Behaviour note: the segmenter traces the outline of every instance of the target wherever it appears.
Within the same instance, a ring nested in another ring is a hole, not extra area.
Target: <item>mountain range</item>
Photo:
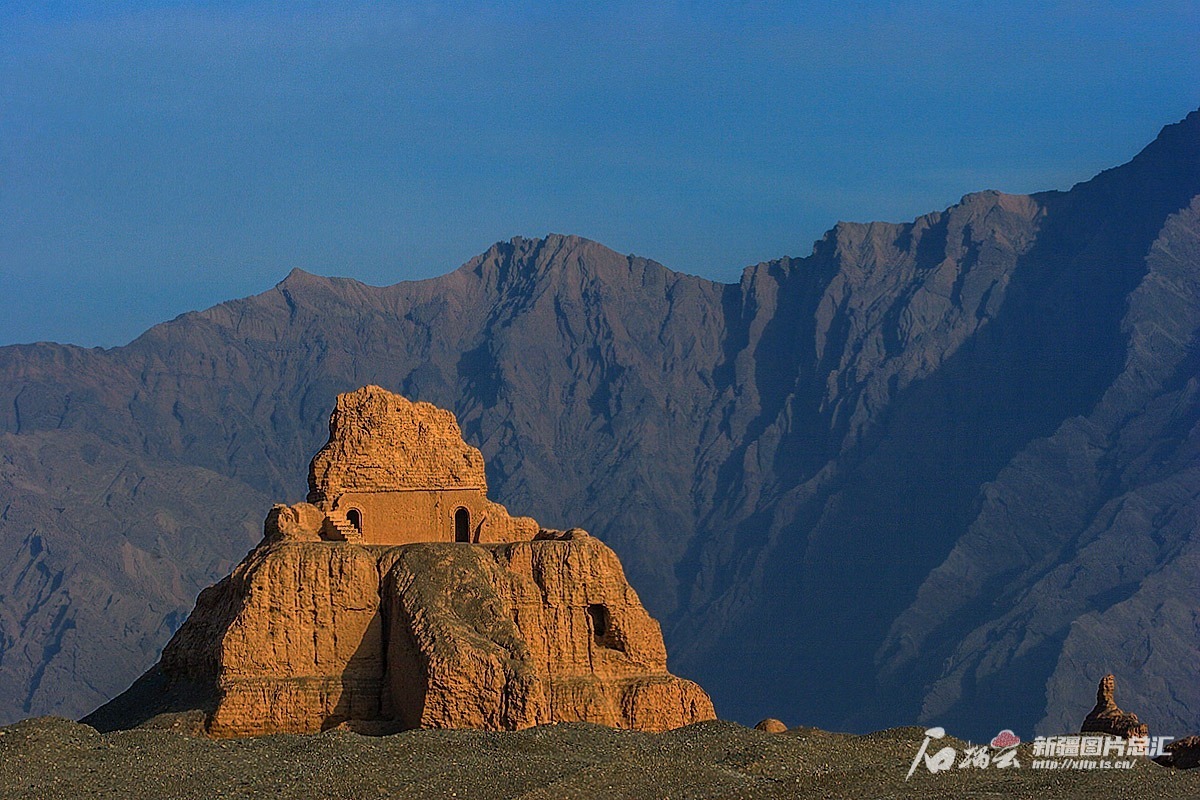
[[[223,576],[258,539],[270,503],[303,499],[307,460],[325,439],[328,414],[337,394],[371,383],[454,410],[467,440],[485,454],[492,497],[548,526],[585,528],[615,549],[649,611],[663,622],[673,672],[701,682],[724,717],[751,723],[766,714],[799,724],[860,731],[898,724],[932,723],[980,741],[1007,727],[1025,735],[1076,730],[1102,674],[1118,674],[1123,702],[1156,732],[1180,736],[1200,729],[1200,534],[1200,117],[1199,110],[1163,132],[1131,161],[1067,190],[1019,196],[986,190],[908,223],[836,224],[806,256],[749,266],[737,284],[715,283],[569,235],[501,242],[444,277],[381,287],[294,271],[271,290],[156,325],[127,346],[104,350],[45,343],[0,347],[0,723],[43,713],[79,717],[119,693],[152,663],[203,587]]]

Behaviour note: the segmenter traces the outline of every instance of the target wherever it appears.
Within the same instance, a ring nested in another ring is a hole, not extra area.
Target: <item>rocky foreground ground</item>
[[[920,728],[898,728],[864,736],[833,734],[808,728],[770,735],[725,722],[704,722],[662,734],[636,733],[586,724],[560,724],[511,733],[439,730],[412,731],[385,737],[367,737],[340,731],[231,740],[197,738],[166,730],[136,730],[101,735],[88,726],[55,718],[37,718],[0,729],[0,795],[4,798],[411,798],[811,798],[1175,798],[1200,797],[1200,770],[1175,771],[1141,760],[1130,770],[1052,771],[1030,769],[1032,755],[1028,744],[1020,746],[1020,769],[956,769],[934,775],[919,769],[907,783],[904,778],[923,737]]]

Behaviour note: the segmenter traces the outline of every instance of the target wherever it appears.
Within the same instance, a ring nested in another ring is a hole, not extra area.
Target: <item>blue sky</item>
[[[1167,125],[1200,105],[1200,2],[1106,3],[647,3],[341,3],[61,2],[0,4],[0,291],[7,300],[0,322],[0,344],[44,340],[111,347],[178,313],[268,289],[294,267],[381,285],[448,272],[497,240],[555,232],[579,234],[688,272],[729,282],[747,265],[783,255],[807,255],[813,241],[837,220],[906,220],[988,187],[1016,193],[1066,187],[1131,157]]]

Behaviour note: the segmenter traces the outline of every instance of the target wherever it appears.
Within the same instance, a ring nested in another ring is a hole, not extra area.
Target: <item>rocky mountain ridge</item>
[[[7,546],[0,567],[0,697],[15,698],[0,716],[84,712],[114,694],[154,661],[172,626],[152,628],[149,616],[181,620],[195,591],[229,569],[254,539],[240,511],[297,491],[289,479],[321,440],[330,397],[370,382],[455,410],[467,439],[485,454],[492,493],[516,513],[536,510],[546,525],[582,524],[615,549],[651,613],[663,620],[674,671],[702,681],[721,713],[750,723],[768,713],[826,727],[872,728],[928,720],[977,738],[1003,727],[1057,731],[1089,708],[1092,674],[1117,673],[1126,698],[1153,730],[1195,730],[1200,699],[1184,665],[1196,664],[1197,494],[1197,298],[1200,115],[1173,124],[1131,162],[1066,191],[1019,197],[984,191],[905,225],[839,223],[806,256],[748,267],[737,285],[716,284],[567,235],[501,243],[442,278],[378,288],[295,271],[272,290],[159,325],[126,347],[106,351],[47,344],[0,348],[0,427],[13,442],[0,467],[0,535]],[[108,596],[139,600],[140,618],[90,612]],[[89,487],[48,475],[85,475],[92,447],[105,453]],[[101,653],[124,651],[130,674],[108,677]],[[178,474],[170,497],[146,493],[165,474]],[[114,463],[126,463],[144,481],[115,481]],[[174,573],[138,564],[179,564]]]

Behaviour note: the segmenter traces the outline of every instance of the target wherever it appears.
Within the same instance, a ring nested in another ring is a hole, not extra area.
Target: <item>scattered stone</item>
[[[1121,710],[1116,704],[1114,699],[1116,684],[1115,676],[1109,673],[1100,681],[1097,692],[1097,704],[1084,720],[1080,730],[1085,733],[1100,733],[1127,738],[1148,736],[1148,727],[1140,721],[1136,714]]]

